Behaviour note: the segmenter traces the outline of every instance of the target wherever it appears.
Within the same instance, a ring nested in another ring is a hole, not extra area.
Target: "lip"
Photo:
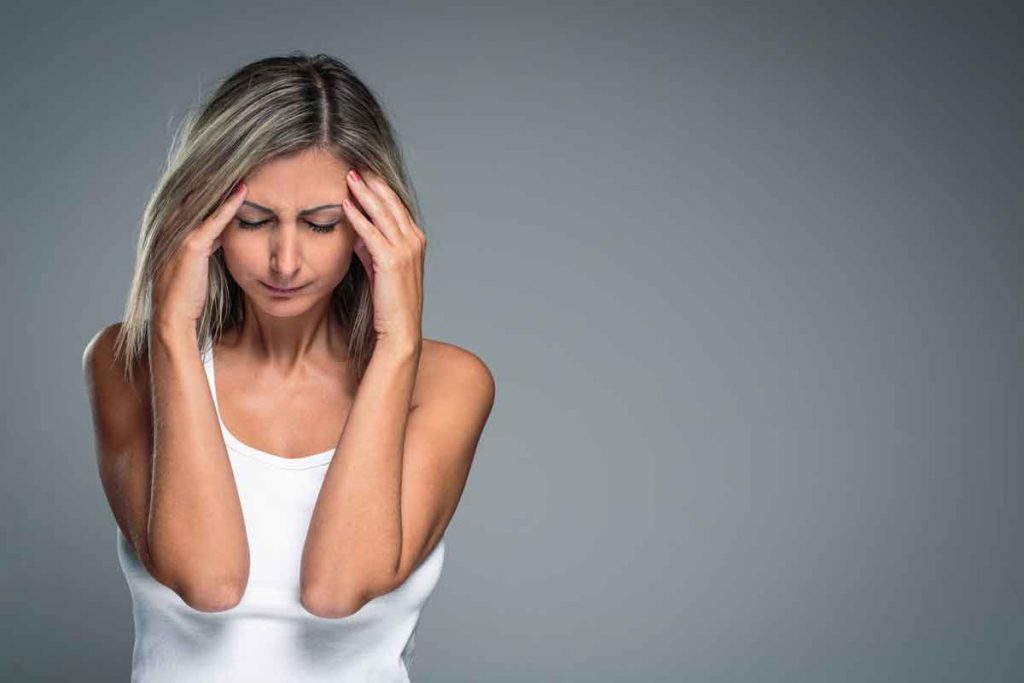
[[[262,281],[259,282],[273,294],[280,296],[288,296],[301,290],[307,285],[302,285],[294,288],[284,289],[274,287]]]

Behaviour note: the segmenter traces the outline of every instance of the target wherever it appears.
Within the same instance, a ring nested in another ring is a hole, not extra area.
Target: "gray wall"
[[[496,376],[499,395],[450,534],[446,568],[421,622],[413,678],[422,681],[1007,681],[1024,679],[1021,416],[1024,381],[1021,12],[1007,5],[761,3],[491,4],[304,3],[105,3],[76,6],[37,2],[9,8],[3,24],[3,213],[2,516],[4,520],[2,678],[126,681],[133,641],[130,597],[116,561],[114,522],[99,484],[79,359],[90,335],[122,315],[141,210],[163,162],[174,121],[209,82],[252,59],[287,50],[327,51],[347,60],[381,94],[405,146],[430,237],[424,333],[480,354]]]

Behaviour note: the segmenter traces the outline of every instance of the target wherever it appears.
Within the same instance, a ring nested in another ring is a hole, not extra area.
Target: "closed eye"
[[[257,222],[251,222],[245,221],[240,218],[236,217],[236,220],[240,228],[247,230],[254,230],[273,220],[268,218]],[[305,221],[311,228],[314,232],[323,233],[330,233],[340,221],[327,224],[320,224],[309,221]]]

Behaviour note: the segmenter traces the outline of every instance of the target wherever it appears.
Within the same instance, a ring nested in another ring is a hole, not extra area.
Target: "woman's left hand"
[[[420,348],[422,341],[423,276],[426,242],[425,234],[412,219],[401,200],[381,176],[366,168],[361,177],[354,168],[345,176],[356,205],[347,197],[343,202],[345,212],[357,234],[354,249],[369,276],[374,310],[374,326],[378,343],[394,344],[402,348]]]

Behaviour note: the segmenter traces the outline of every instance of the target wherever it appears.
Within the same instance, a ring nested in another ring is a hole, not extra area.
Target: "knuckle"
[[[197,232],[193,232],[186,236],[182,245],[185,250],[189,252],[198,252],[202,250],[203,246],[201,235]]]

